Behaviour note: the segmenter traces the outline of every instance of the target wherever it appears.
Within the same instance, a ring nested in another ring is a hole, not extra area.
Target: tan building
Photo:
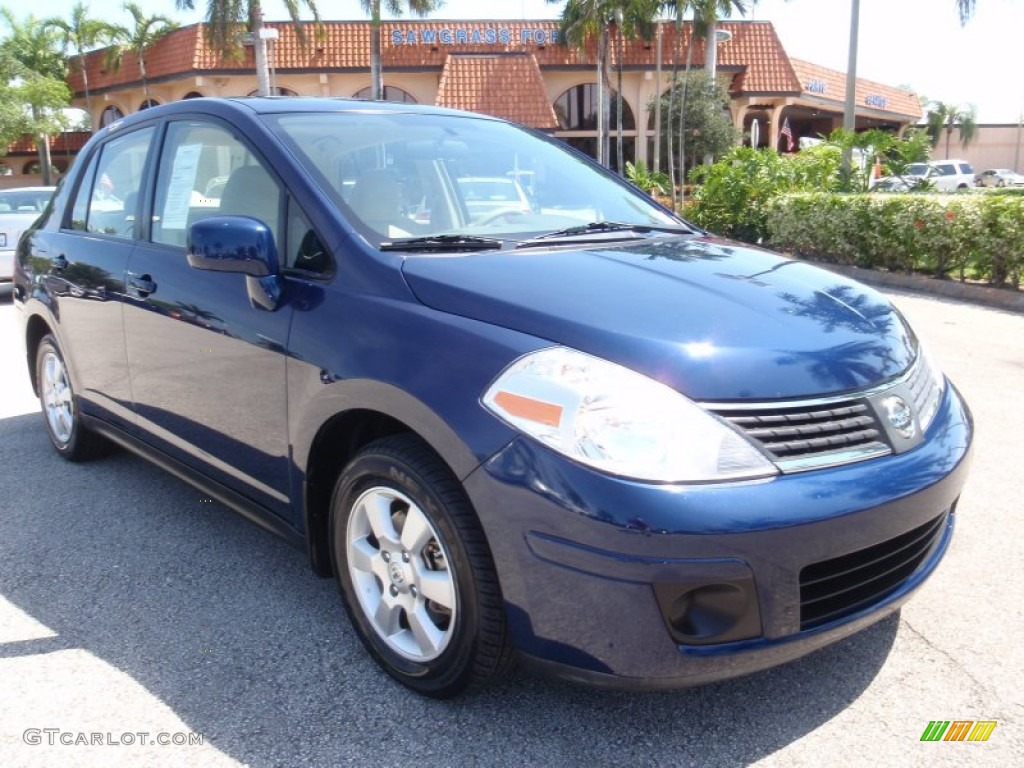
[[[958,130],[954,129],[949,145],[948,158],[966,159],[977,172],[992,168],[1007,168],[1019,173],[1024,173],[1024,126],[1019,123],[1008,124],[980,124],[975,137],[966,148],[960,143]],[[947,159],[945,135],[944,133],[932,153],[932,159]]]
[[[386,98],[481,111],[546,130],[593,155],[596,143],[596,99],[595,46],[581,53],[561,43],[556,21],[398,21],[382,24],[382,55]],[[759,145],[785,150],[789,142],[779,133],[787,119],[795,139],[826,133],[841,125],[845,91],[844,73],[789,58],[769,21],[720,23],[731,39],[719,43],[718,74],[730,93],[733,120],[748,142],[753,121],[758,120]],[[135,56],[128,54],[117,71],[106,70],[102,50],[87,56],[95,127],[153,104],[201,96],[246,96],[257,88],[251,47],[238,62],[222,58],[209,47],[201,24],[180,28],[160,40],[145,54],[150,96],[145,95]],[[274,86],[281,94],[326,97],[366,96],[369,83],[370,22],[324,22],[319,32],[307,24],[308,46],[301,45],[291,24],[267,24],[279,37],[269,43]],[[660,40],[632,40],[623,42],[624,151],[627,157],[647,160],[653,146],[654,126],[648,107],[655,95],[668,89],[673,61],[685,62],[693,28],[685,23],[677,40],[675,25],[664,23]],[[921,110],[916,94],[861,79],[857,82],[857,128],[882,127],[898,131],[920,120]],[[70,76],[75,106],[86,108],[80,72]],[[704,40],[693,39],[692,62],[704,61]],[[658,81],[656,59],[660,47],[663,68]],[[612,67],[620,46],[613,36]]]

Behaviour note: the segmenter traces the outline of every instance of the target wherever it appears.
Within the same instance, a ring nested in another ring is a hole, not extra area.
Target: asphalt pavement
[[[459,701],[423,700],[392,681],[371,662],[349,626],[333,583],[311,575],[304,555],[139,458],[121,452],[88,464],[67,464],[49,448],[15,337],[14,309],[0,301],[0,767],[32,766],[566,766],[1008,766],[1024,764],[1024,626],[1022,605],[1024,520],[1024,316],[928,296],[892,295],[969,402],[978,424],[974,469],[960,504],[956,536],[943,565],[899,615],[797,662],[742,679],[687,690],[657,694],[611,693],[516,674],[501,684]],[[931,720],[994,720],[998,723],[987,742],[920,742]]]

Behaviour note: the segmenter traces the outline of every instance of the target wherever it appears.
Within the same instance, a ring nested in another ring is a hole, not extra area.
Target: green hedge
[[[928,273],[938,277],[952,276],[982,280],[997,286],[1019,286],[1024,265],[1024,197],[1017,195],[954,195],[797,193],[777,196],[765,205],[765,222],[771,247],[832,263],[896,271]]]

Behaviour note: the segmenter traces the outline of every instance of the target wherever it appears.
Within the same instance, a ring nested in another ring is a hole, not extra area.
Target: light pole
[[[852,133],[856,128],[855,116],[856,94],[855,95],[859,21],[859,10],[860,0],[851,0],[851,15],[849,45],[848,62],[846,81],[846,94],[843,126],[846,131]],[[846,176],[850,173],[852,156],[852,149],[847,149],[843,151],[842,163],[843,171]]]

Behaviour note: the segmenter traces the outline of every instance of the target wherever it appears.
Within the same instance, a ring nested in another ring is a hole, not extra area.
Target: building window
[[[596,84],[589,83],[570,88],[557,98],[553,105],[562,131],[597,131],[597,121],[598,88]],[[616,92],[610,89],[607,107],[609,111],[609,125],[611,130],[617,130],[618,125],[617,118]],[[623,100],[623,130],[635,130],[636,125],[634,115],[627,101]]]
[[[416,99],[406,91],[396,86],[386,85],[383,88],[383,100],[393,102],[416,104]],[[369,99],[371,92],[370,87],[366,87],[354,93],[354,98],[361,99]]]
[[[107,126],[123,118],[124,114],[117,106],[107,106],[101,114],[100,123],[101,128]]]
[[[139,111],[142,111],[151,107],[158,106],[161,102],[151,98],[147,99],[140,104]]]
[[[26,163],[24,167],[23,173],[31,175],[37,175],[41,173],[41,167],[39,161],[31,161]]]

